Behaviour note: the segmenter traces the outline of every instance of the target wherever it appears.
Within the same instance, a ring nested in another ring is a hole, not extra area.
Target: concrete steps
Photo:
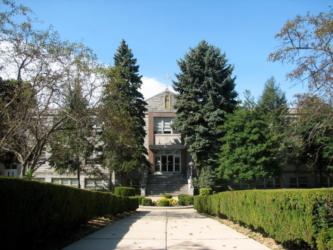
[[[181,194],[188,194],[188,188],[187,179],[183,177],[184,176],[177,174],[173,174],[175,175],[149,175],[147,184],[146,195],[161,195],[165,193],[171,194],[175,196]]]

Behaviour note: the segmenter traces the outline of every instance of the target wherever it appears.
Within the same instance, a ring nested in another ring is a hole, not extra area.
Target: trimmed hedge
[[[138,200],[124,197],[119,197],[106,193],[83,190],[75,188],[52,184],[13,178],[0,177],[0,209],[1,219],[0,223],[1,249],[34,249],[38,247],[42,241],[47,242],[48,239],[56,239],[65,235],[73,229],[92,218],[97,216],[112,215],[123,212],[136,210],[138,207]]]
[[[169,199],[165,198],[162,198],[157,201],[157,206],[166,207],[170,206],[170,202]]]
[[[194,205],[193,204],[193,197],[192,195],[182,194],[180,195],[178,195],[178,204],[182,206]]]
[[[153,206],[154,204],[152,200],[153,199],[147,198],[144,197],[141,202],[140,204],[144,206]]]
[[[199,193],[199,195],[203,196],[210,195],[212,193],[212,189],[210,188],[200,188]]]
[[[171,199],[173,196],[171,194],[165,193],[161,195],[163,196],[162,197],[167,199]]]
[[[219,216],[224,216],[232,220],[268,234],[271,237],[287,246],[295,246],[299,249],[304,249],[308,247],[323,250],[333,249],[333,189],[311,189],[285,190],[262,190],[232,191],[206,196],[196,196],[194,199],[194,207],[199,212]]]
[[[122,196],[127,197],[134,196],[138,194],[137,189],[132,187],[130,187],[118,186],[114,188],[114,194],[118,196]]]
[[[140,205],[145,206],[153,206],[154,204],[152,200],[153,199],[147,198],[144,196],[134,196],[133,198],[139,199],[138,200]]]

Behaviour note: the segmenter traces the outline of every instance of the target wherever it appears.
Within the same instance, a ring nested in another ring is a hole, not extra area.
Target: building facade
[[[176,95],[168,89],[146,100],[147,104],[147,111],[145,117],[145,125],[146,135],[144,143],[148,153],[147,158],[149,162],[149,167],[142,175],[140,186],[142,195],[159,195],[164,193],[181,194],[193,194],[191,158],[182,140],[181,134],[176,131],[172,126],[176,113],[175,107],[176,99]],[[100,158],[102,151],[97,149],[90,158],[86,160],[86,165],[82,172],[79,181],[75,173],[58,173],[48,164],[47,160],[49,156],[47,149],[41,160],[46,162],[34,173],[34,178],[41,181],[77,187],[80,182],[81,188],[90,189],[107,189],[111,186],[118,184],[118,178],[114,173],[110,173],[108,169],[103,167]],[[243,183],[230,183],[231,187],[236,189],[259,188],[308,188],[318,186],[319,175],[304,167],[294,166],[284,166],[279,177],[257,180],[253,184]],[[0,175],[9,176],[20,176],[20,165],[14,163],[8,164],[0,162]],[[324,180],[324,186],[333,186],[333,175],[330,173],[323,173],[322,180]],[[96,138],[101,131],[101,128],[95,127]],[[298,116],[291,112],[292,117]]]
[[[182,141],[181,134],[176,131],[172,126],[176,113],[174,106],[176,99],[176,95],[167,89],[163,92],[156,95],[146,100],[147,104],[146,123],[146,131],[145,146],[148,151],[148,160],[150,165],[145,183],[146,190],[146,194],[151,195],[157,195],[161,193],[174,193],[172,194],[186,193],[190,194],[193,193],[192,176],[190,165],[191,160]]]
[[[181,135],[175,131],[172,127],[173,120],[175,116],[175,112],[174,105],[176,100],[173,92],[167,90],[146,100],[148,104],[145,119],[146,123],[145,127],[146,133],[145,143],[148,153],[147,157],[149,162],[149,167],[143,176],[140,186],[142,194],[147,194],[156,195],[168,192],[176,194],[193,192],[190,174],[188,170],[189,157],[181,140]],[[86,166],[82,169],[79,180],[76,173],[60,173],[50,166],[47,160],[50,155],[50,150],[45,150],[44,154],[41,159],[44,163],[34,172],[34,179],[46,182],[76,187],[80,186],[81,188],[90,189],[107,189],[111,186],[117,185],[119,181],[115,173],[110,173],[108,169],[103,167],[100,158],[101,151],[97,150],[86,161]],[[16,177],[20,175],[21,170],[19,164],[5,164],[0,162],[0,175]],[[101,129],[97,127],[94,127],[95,135],[97,138]]]

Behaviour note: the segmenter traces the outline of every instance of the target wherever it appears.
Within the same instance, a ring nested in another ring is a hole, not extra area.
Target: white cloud
[[[140,90],[144,97],[146,99],[155,95],[166,90],[167,87],[171,92],[172,90],[172,88],[166,84],[161,82],[158,80],[154,78],[143,76],[142,79],[143,84],[142,85]]]

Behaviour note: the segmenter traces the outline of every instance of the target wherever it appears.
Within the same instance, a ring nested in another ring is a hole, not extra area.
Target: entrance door
[[[180,172],[181,170],[180,158],[180,154],[175,154],[171,152],[169,152],[164,154],[160,153],[155,155],[155,171],[158,172],[172,173],[173,172]]]

